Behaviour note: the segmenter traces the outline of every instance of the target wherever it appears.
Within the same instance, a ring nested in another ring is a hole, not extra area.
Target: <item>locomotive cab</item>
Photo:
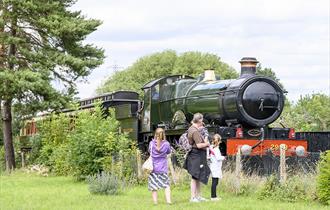
[[[170,76],[164,77],[150,82],[143,86],[142,90],[144,90],[144,103],[143,108],[141,111],[141,123],[142,133],[152,133],[158,126],[168,128],[172,127],[172,120],[178,107],[182,105],[175,100],[183,96],[184,91],[192,85],[192,84],[197,82],[191,77],[183,75],[172,75]]]

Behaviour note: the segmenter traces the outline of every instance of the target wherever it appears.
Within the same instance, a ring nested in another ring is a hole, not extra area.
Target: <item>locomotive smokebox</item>
[[[240,78],[242,78],[255,75],[256,73],[256,66],[258,62],[256,59],[257,58],[249,57],[243,57],[239,62],[241,65],[241,73]]]

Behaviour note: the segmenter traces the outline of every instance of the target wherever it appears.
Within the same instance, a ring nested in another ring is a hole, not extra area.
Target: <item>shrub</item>
[[[260,187],[264,182],[264,178],[261,177],[253,174],[249,176],[243,175],[242,175],[240,180],[238,184],[237,179],[235,173],[231,171],[223,171],[223,178],[220,183],[221,185],[221,189],[225,192],[232,194],[239,195],[250,195],[255,193]]]
[[[38,159],[40,155],[40,151],[42,147],[42,144],[40,135],[36,135],[30,138],[31,144],[31,150],[29,154],[28,162],[29,164],[33,164],[37,163]]]
[[[294,176],[296,177],[289,178],[284,184],[280,185],[277,186],[275,191],[274,194],[274,198],[272,199],[277,200],[291,202],[295,202],[299,200],[307,200],[307,198],[305,192],[304,186],[301,180],[300,181],[298,176]]]
[[[47,166],[50,170],[54,172],[55,161],[56,157],[54,157],[55,153],[54,152],[58,150],[57,148],[64,144],[68,143],[68,136],[70,132],[69,125],[70,127],[70,117],[64,114],[56,115],[54,114],[41,121],[37,124],[39,132],[40,137],[37,137],[32,144],[32,150],[36,159],[34,162],[40,164]],[[39,155],[37,152],[39,149]]]
[[[52,168],[53,172],[57,175],[69,175],[72,170],[69,159],[69,155],[70,151],[69,152],[68,144],[65,144],[63,143],[54,148],[50,161],[52,164]]]
[[[321,155],[321,158],[318,167],[319,172],[317,178],[317,194],[321,202],[325,204],[330,205],[330,150],[327,150],[326,152]]]
[[[73,175],[78,179],[84,179],[89,175],[98,173],[105,169],[107,160],[111,157],[121,156],[123,160],[128,160],[128,158],[123,158],[128,155],[133,155],[135,150],[133,142],[128,139],[125,135],[118,133],[119,122],[115,119],[113,110],[109,110],[109,116],[106,118],[103,117],[103,113],[101,107],[97,106],[92,114],[88,111],[83,111],[78,114],[74,129],[69,136],[70,164],[72,168]],[[121,167],[121,174],[128,176],[132,174],[128,171],[133,167],[129,165],[125,168]]]
[[[276,176],[273,175],[269,177],[265,183],[258,192],[258,199],[264,199],[268,198],[274,200],[284,201],[289,202],[295,202],[301,200],[315,200],[315,176],[312,174],[306,174],[302,175],[293,175],[288,178],[285,183],[281,184]]]
[[[115,168],[116,175],[127,180],[135,176],[134,163],[136,164],[135,155],[135,144],[123,134],[118,133],[119,122],[115,118],[114,111],[110,108],[108,117],[106,119],[100,105],[96,105],[92,112],[88,110],[77,111],[73,117],[66,114],[52,115],[43,120],[38,122],[39,135],[32,139],[32,150],[30,159],[32,164],[38,164],[46,166],[53,173],[57,175],[72,175],[79,180],[84,180],[86,176],[96,174],[102,171],[111,171],[110,169]],[[113,157],[117,157],[115,161],[111,161]]]
[[[260,199],[271,198],[276,190],[277,186],[280,184],[278,179],[273,175],[272,175],[268,177],[264,185],[263,185],[258,193],[259,194],[258,196]]]
[[[175,157],[176,157],[177,162],[181,168],[182,167],[183,167],[185,160],[186,152],[182,149],[178,147],[174,152]]]
[[[97,194],[114,195],[119,194],[124,188],[124,182],[121,180],[116,176],[106,172],[101,172],[100,174],[92,175],[94,176],[89,176],[87,177],[88,187],[89,191],[93,194]]]
[[[3,144],[0,148],[0,173],[4,171],[5,171],[6,162],[5,161],[5,152]]]

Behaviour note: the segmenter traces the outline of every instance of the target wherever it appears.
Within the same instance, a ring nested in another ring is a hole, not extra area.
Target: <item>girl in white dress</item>
[[[225,157],[221,155],[219,148],[219,144],[221,143],[221,137],[219,134],[215,134],[213,138],[213,141],[211,146],[210,147],[210,167],[212,179],[211,194],[211,200],[214,201],[219,200],[219,199],[216,194],[216,189],[220,178],[221,180],[222,178],[222,161],[225,160]]]

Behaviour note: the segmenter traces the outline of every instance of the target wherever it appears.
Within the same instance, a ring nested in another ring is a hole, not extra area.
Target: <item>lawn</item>
[[[26,209],[40,209],[44,210],[53,209],[68,209],[72,210],[89,209],[140,209],[204,209],[214,209],[218,210],[222,209],[249,210],[249,209],[276,210],[294,209],[299,210],[326,209],[328,208],[317,203],[298,202],[300,203],[286,203],[267,200],[259,200],[253,197],[245,197],[229,195],[222,195],[222,200],[218,202],[188,203],[190,193],[188,187],[181,188],[173,186],[172,193],[173,204],[169,206],[165,204],[163,191],[160,195],[160,203],[156,206],[152,205],[151,196],[146,186],[140,186],[129,189],[120,195],[114,196],[109,196],[91,195],[88,190],[86,183],[82,182],[77,182],[69,177],[43,177],[32,174],[27,174],[20,172],[16,172],[11,175],[4,175],[0,176],[0,209],[3,210],[17,209],[21,210]],[[209,186],[203,188],[205,197],[209,197]]]

